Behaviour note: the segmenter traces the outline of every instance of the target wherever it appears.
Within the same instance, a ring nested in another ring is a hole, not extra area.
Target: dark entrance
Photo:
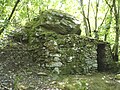
[[[98,44],[97,49],[97,59],[98,69],[97,67],[98,71],[104,71],[105,69],[105,44]]]

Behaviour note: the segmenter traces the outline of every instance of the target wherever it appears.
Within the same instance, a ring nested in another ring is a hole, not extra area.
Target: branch
[[[17,0],[13,9],[8,19],[9,22],[13,14],[14,13],[17,6],[20,1],[21,0]]]
[[[17,0],[13,9],[8,19],[7,20],[6,24],[4,26],[0,31],[0,36],[1,34],[4,30],[5,28],[8,24],[8,23],[13,15],[13,13],[14,13],[17,6],[20,1],[21,0]]]
[[[110,4],[109,4],[107,0],[105,0],[106,4],[111,8],[112,8]]]
[[[104,17],[99,27],[97,28],[100,28],[104,22],[108,13],[109,9],[108,8],[107,12],[106,12]]]

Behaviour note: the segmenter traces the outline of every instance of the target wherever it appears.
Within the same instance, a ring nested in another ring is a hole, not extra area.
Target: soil
[[[120,80],[117,80],[113,77],[115,77],[115,74],[101,73],[94,73],[90,74],[90,73],[86,75],[61,75],[53,74],[53,73],[43,69],[40,69],[40,67],[38,63],[31,62],[27,62],[27,63],[23,61],[24,62],[15,61],[17,62],[9,61],[2,61],[1,59],[0,64],[0,90],[119,90],[120,86]]]

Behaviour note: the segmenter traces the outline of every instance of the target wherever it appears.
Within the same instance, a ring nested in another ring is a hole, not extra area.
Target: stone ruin
[[[45,11],[43,12],[25,25],[24,27],[13,31],[8,37],[8,42],[5,46],[4,48],[1,48],[0,53],[0,61],[2,62],[7,61],[7,66],[3,68],[6,69],[11,70],[13,66],[14,67],[14,71],[16,67],[22,67],[26,66],[31,67],[33,63],[37,65],[39,64],[39,68],[46,70],[50,72],[61,74],[84,74],[97,71],[109,71],[111,70],[113,61],[111,52],[110,45],[109,43],[98,40],[80,36],[81,31],[80,29],[80,25],[79,21],[69,14],[63,13],[61,11],[49,10],[50,11]],[[11,68],[7,67],[11,66]]]

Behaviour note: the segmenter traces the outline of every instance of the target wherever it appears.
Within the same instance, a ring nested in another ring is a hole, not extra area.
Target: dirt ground
[[[33,63],[27,62],[29,63],[22,62],[2,61],[1,59],[0,66],[0,90],[120,90],[120,80],[119,80],[115,78],[115,74],[101,73],[96,72],[91,74],[90,73],[86,75],[60,75],[54,74],[51,72],[44,71],[44,69],[40,69],[40,67],[38,63]]]

